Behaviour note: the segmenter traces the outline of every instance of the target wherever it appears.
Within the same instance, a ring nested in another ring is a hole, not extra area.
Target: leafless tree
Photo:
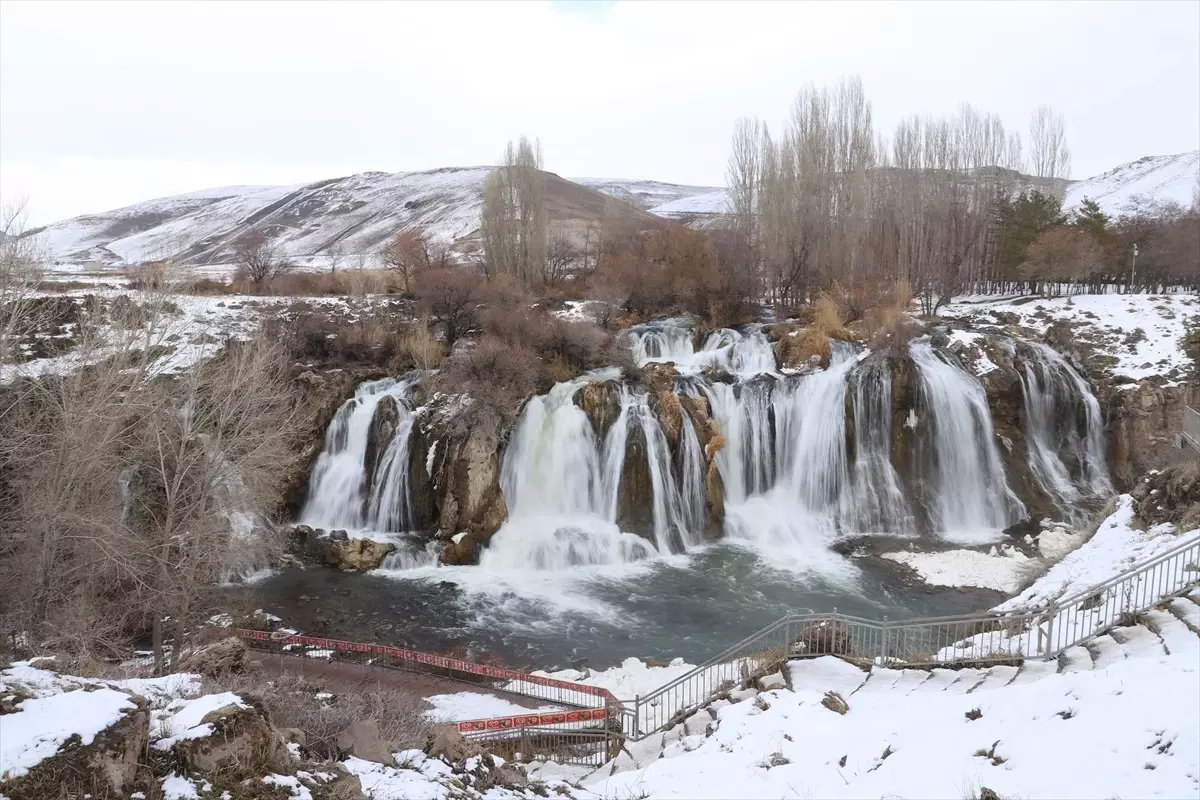
[[[450,266],[451,261],[450,250],[446,244],[433,238],[417,227],[399,232],[386,244],[380,254],[380,260],[384,267],[394,272],[399,277],[401,290],[406,293],[410,291],[417,276],[422,272],[433,269],[441,269]]]
[[[25,334],[37,328],[42,321],[35,295],[48,259],[45,243],[40,236],[27,233],[28,199],[0,207],[0,364],[12,361],[16,355],[12,350]]]
[[[508,142],[503,165],[490,173],[484,185],[481,231],[484,251],[489,262],[489,273],[511,275],[527,283],[540,283],[546,280],[547,218],[545,196],[545,178],[542,172],[543,161],[540,143],[521,136],[518,142]]]
[[[346,256],[344,248],[340,242],[336,242],[326,249],[326,258],[330,271],[331,275],[336,274],[337,270],[343,265]]]
[[[262,231],[252,231],[238,238],[234,243],[234,256],[239,268],[256,287],[277,277],[291,268],[289,263],[283,259],[276,245]]]
[[[1029,132],[1030,140],[1030,165],[1034,176],[1050,180],[1070,178],[1071,154],[1066,139],[1063,116],[1046,105],[1039,105],[1031,115]]]
[[[292,438],[305,427],[289,391],[288,362],[275,344],[262,339],[231,346],[209,360],[197,361],[168,377],[161,373],[160,356],[171,340],[171,319],[136,303],[113,303],[88,309],[114,324],[88,326],[75,354],[80,368],[63,376],[21,380],[5,391],[14,399],[0,424],[0,490],[9,517],[0,528],[0,603],[8,622],[46,644],[100,653],[140,630],[152,631],[162,667],[165,617],[172,620],[176,637],[209,613],[217,581],[239,566],[246,547],[270,546],[249,529],[278,495],[278,484],[302,450]]]
[[[451,354],[459,338],[475,329],[478,324],[481,278],[468,270],[460,268],[445,268],[425,272],[418,276],[415,286],[415,292],[422,312],[434,326],[441,328],[447,354]]]
[[[562,282],[570,275],[572,271],[580,266],[582,259],[582,253],[575,245],[570,236],[565,231],[557,231],[550,236],[546,252],[545,275],[545,282],[552,285]]]

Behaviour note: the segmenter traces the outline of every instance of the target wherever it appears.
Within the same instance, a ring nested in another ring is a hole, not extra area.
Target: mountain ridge
[[[419,226],[435,238],[467,250],[478,237],[484,179],[494,166],[470,166],[395,173],[371,171],[307,183],[277,186],[239,185],[207,188],[153,199],[100,213],[77,216],[39,228],[56,263],[97,263],[114,266],[167,257],[198,265],[230,262],[233,240],[254,229],[273,237],[288,258],[315,260],[339,249],[347,254],[374,253],[396,232]],[[545,171],[548,211],[553,226],[577,232],[602,218],[609,197],[630,203],[646,223],[702,225],[729,212],[724,187],[685,185],[646,179],[566,178]],[[1088,179],[1069,182],[1065,192],[1063,209],[1076,208],[1086,196],[1097,201],[1108,215],[1117,216],[1132,197],[1140,195],[1189,206],[1200,174],[1200,150],[1170,155],[1144,157]]]

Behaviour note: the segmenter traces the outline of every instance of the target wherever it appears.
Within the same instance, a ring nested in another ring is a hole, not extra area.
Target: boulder
[[[136,710],[126,712],[118,721],[101,732],[87,745],[82,745],[77,737],[73,737],[63,744],[55,755],[43,760],[18,779],[2,782],[2,794],[10,800],[40,800],[63,797],[128,797],[137,784],[138,770],[148,743],[150,717],[147,700],[133,695]]]
[[[236,780],[249,778],[254,779],[269,773],[284,773],[289,771],[291,758],[283,736],[270,723],[265,710],[253,703],[249,708],[232,704],[215,710],[204,716],[200,723],[212,726],[212,733],[207,736],[179,741],[172,746],[172,753],[188,772],[203,774],[223,773]]]
[[[827,691],[822,699],[821,704],[828,709],[840,715],[844,715],[848,712],[849,707],[845,699],[839,693],[831,691]]]
[[[243,640],[235,637],[230,637],[194,650],[181,664],[181,670],[185,672],[194,672],[209,677],[240,673],[245,669],[247,648]]]
[[[424,751],[430,758],[439,758],[451,764],[463,763],[467,758],[481,754],[483,750],[475,743],[462,736],[453,725],[433,725],[428,732]]]
[[[378,568],[386,557],[396,549],[395,544],[367,539],[334,538],[336,534],[346,532],[336,531],[324,540],[321,559],[325,564],[341,569],[363,572]]]
[[[377,724],[374,720],[357,720],[339,734],[337,744],[339,751],[345,754],[373,762],[390,765],[394,760],[389,747],[381,739]]]
[[[399,422],[400,411],[395,399],[390,395],[384,395],[377,404],[368,430],[365,457],[366,474],[363,486],[374,487],[375,477],[383,457],[391,443]]]
[[[804,627],[793,643],[793,649],[806,654],[818,654],[847,655],[851,653],[851,641],[845,626],[837,622],[817,622]]]

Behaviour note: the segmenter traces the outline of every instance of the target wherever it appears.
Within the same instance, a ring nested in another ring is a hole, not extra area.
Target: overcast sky
[[[0,195],[29,195],[37,223],[204,187],[233,184],[297,183],[369,170],[397,171],[495,162],[508,139],[524,132],[542,138],[547,168],[564,176],[636,177],[695,184],[722,184],[729,136],[737,116],[755,116],[780,125],[798,88],[860,74],[881,131],[910,113],[946,114],[965,100],[1023,130],[1035,105],[1047,103],[1064,113],[1076,179],[1136,158],[1200,148],[1200,2],[1177,2],[751,3],[392,2],[29,3],[0,1]]]

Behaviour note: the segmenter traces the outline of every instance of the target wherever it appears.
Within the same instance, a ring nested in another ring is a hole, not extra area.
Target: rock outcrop
[[[264,709],[253,704],[248,707],[229,705],[210,712],[201,719],[201,724],[211,726],[212,732],[206,736],[185,739],[174,744],[171,749],[172,755],[187,772],[205,774],[220,774],[236,780],[289,771],[290,755],[283,737],[271,724]]]
[[[193,672],[210,677],[241,673],[245,668],[247,649],[244,640],[234,637],[233,636],[196,649],[183,662],[180,669],[185,672]]]
[[[309,560],[339,569],[363,572],[378,568],[389,554],[395,551],[396,546],[388,542],[381,542],[369,539],[350,538],[344,529],[328,532],[305,525],[297,525],[292,528],[292,547]]]
[[[137,708],[127,712],[114,724],[100,732],[86,745],[82,744],[78,736],[74,736],[61,746],[56,754],[43,760],[18,779],[3,782],[1,794],[11,800],[44,800],[63,797],[89,797],[100,799],[129,797],[138,784],[139,768],[147,748],[150,716],[148,703],[143,697],[131,696],[131,701]]]

